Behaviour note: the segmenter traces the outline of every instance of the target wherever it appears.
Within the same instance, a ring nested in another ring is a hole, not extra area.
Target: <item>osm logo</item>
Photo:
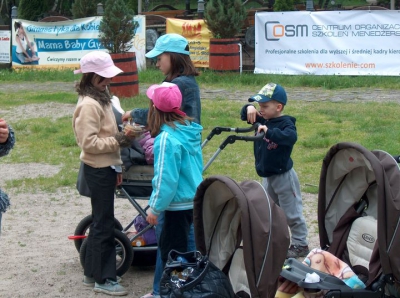
[[[306,25],[283,25],[279,23],[281,22],[276,21],[272,21],[270,22],[266,22],[265,25],[265,34],[266,40],[271,41],[278,41],[280,38],[285,37],[307,37],[308,35],[308,26]]]

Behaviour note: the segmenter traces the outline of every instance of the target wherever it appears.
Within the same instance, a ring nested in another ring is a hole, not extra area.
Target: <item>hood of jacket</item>
[[[178,140],[191,155],[195,155],[198,149],[199,143],[199,135],[203,130],[202,126],[194,122],[191,123],[191,125],[183,125],[177,122],[175,122],[176,127],[172,127],[166,124],[162,125],[161,130],[167,132]],[[201,144],[201,137],[200,142]]]

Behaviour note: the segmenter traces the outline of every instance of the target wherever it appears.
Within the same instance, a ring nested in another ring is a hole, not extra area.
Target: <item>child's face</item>
[[[276,101],[273,100],[268,102],[263,103],[259,103],[260,112],[263,118],[266,119],[270,119],[275,118],[281,115],[281,113],[283,105],[280,103]]]
[[[100,91],[105,91],[107,86],[111,83],[111,78],[104,78],[98,75],[94,75],[92,81],[93,86]]]
[[[156,57],[157,61],[156,65],[163,74],[163,75],[167,75],[170,73],[171,69],[171,62],[170,55],[167,53],[163,53]]]

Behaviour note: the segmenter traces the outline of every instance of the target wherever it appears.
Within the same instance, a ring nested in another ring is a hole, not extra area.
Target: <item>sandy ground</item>
[[[78,254],[72,241],[66,238],[73,233],[76,226],[81,219],[90,213],[90,203],[88,199],[80,196],[74,188],[63,188],[54,193],[24,193],[17,189],[7,189],[12,201],[12,207],[3,215],[2,232],[0,239],[0,297],[110,297],[102,294],[95,294],[91,288],[84,287],[81,283],[83,273]],[[8,120],[23,114],[25,118],[34,117],[43,117],[44,113],[50,117],[59,117],[72,114],[75,105],[66,105],[55,103],[50,103],[45,106],[36,104],[28,105],[10,110],[1,110],[1,116]],[[42,164],[24,164],[4,165],[0,164],[0,185],[4,186],[5,179],[44,177],[58,173],[58,167]],[[122,283],[129,291],[129,297],[139,297],[151,290],[154,267],[131,267],[123,277]],[[309,229],[310,247],[318,247],[319,243],[316,224],[317,220],[316,206],[317,202],[317,196],[303,193],[304,212]],[[356,93],[347,91],[343,93],[312,91],[318,93],[318,97],[322,100],[330,100],[334,101],[347,100],[366,101],[376,96],[364,97],[365,92]],[[115,215],[124,226],[136,215],[136,211],[128,201],[123,199],[116,199]],[[379,96],[388,100],[399,101],[398,93],[391,91],[382,94],[381,90],[372,90]],[[210,98],[226,94],[226,90],[202,90],[203,97]],[[45,89],[57,87],[57,90],[71,91],[71,84],[48,84],[41,87]],[[249,92],[241,92],[230,95],[230,99],[245,99]],[[301,93],[294,90],[289,90],[291,97],[301,99]],[[8,86],[2,83],[0,90],[4,90]],[[15,89],[15,85],[9,88],[10,93]],[[314,97],[309,95],[308,100]]]
[[[79,196],[74,188],[59,189],[56,193],[21,193],[16,189],[7,189],[12,200],[12,208],[3,215],[2,232],[0,240],[1,267],[0,278],[0,297],[110,297],[106,295],[94,293],[91,288],[87,288],[81,284],[83,273],[79,260],[79,256],[72,241],[67,239],[67,236],[73,234],[75,228],[79,221],[90,212],[90,203],[87,198]],[[151,286],[154,267],[132,267],[124,276],[121,284],[129,289],[129,297],[139,297],[150,290]],[[116,216],[124,226],[135,216],[136,210],[125,199],[116,199]],[[57,173],[57,168],[46,166],[41,167],[35,164],[29,164],[26,169],[28,173],[25,177],[33,177],[38,174],[38,169],[45,169],[46,176]],[[310,228],[310,244],[313,248],[318,245],[318,239],[315,228]],[[304,199],[310,207],[315,204],[316,196],[305,194]],[[309,219],[315,220],[315,212],[310,208],[306,208],[305,213]],[[0,166],[0,172],[4,174],[3,167]],[[18,165],[11,170],[22,167]]]

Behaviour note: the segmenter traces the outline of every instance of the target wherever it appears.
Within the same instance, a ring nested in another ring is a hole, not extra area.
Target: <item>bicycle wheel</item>
[[[132,263],[134,256],[134,252],[132,248],[131,243],[129,239],[125,234],[118,230],[114,228],[114,233],[116,249],[116,266],[117,276],[123,276],[129,269]],[[83,268],[85,263],[87,241],[87,237],[83,242],[81,246],[80,253],[80,262]]]
[[[89,233],[89,229],[91,224],[93,220],[92,215],[88,215],[80,221],[75,230],[74,235],[75,236],[86,235],[86,237]],[[80,252],[80,248],[82,244],[84,239],[74,239],[74,244],[78,252]],[[115,229],[116,229],[122,232],[123,228],[121,224],[116,218],[114,218],[115,222]]]

